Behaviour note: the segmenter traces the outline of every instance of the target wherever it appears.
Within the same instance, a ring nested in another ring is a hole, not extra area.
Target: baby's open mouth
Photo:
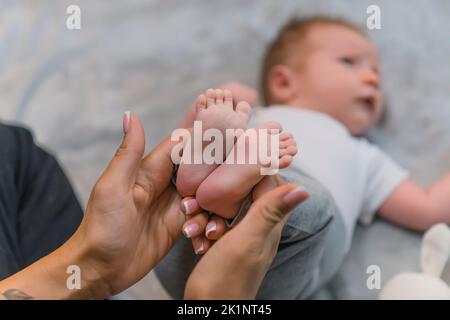
[[[362,106],[366,109],[371,112],[373,112],[375,111],[375,107],[376,101],[375,97],[371,96],[371,97],[358,98],[357,100],[358,104]]]

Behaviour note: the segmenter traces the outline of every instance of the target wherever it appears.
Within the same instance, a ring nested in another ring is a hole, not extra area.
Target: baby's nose
[[[377,89],[379,89],[380,81],[379,76],[377,72],[371,69],[369,70],[364,70],[362,74],[362,80],[364,83],[365,84],[369,85]]]

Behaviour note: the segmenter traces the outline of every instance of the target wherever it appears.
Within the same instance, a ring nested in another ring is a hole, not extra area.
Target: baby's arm
[[[440,222],[450,224],[450,173],[443,178],[435,183],[430,187],[426,189],[419,186],[409,179],[401,183],[390,195],[382,205],[379,211],[380,216],[390,221],[411,229],[418,231],[425,231],[434,224]]]

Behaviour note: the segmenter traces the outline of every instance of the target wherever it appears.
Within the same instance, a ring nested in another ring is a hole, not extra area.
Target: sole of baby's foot
[[[199,96],[196,101],[196,121],[200,121],[202,126],[202,136],[205,131],[209,129],[215,129],[220,130],[224,139],[222,147],[223,152],[221,161],[225,160],[227,154],[232,148],[234,144],[234,139],[226,139],[226,129],[245,129],[251,112],[251,106],[247,103],[243,101],[234,105],[231,91],[218,89],[208,89],[206,93]],[[194,164],[194,146],[191,146],[191,159],[183,159],[178,171],[176,182],[178,192],[183,196],[194,196],[199,186],[218,165],[217,163],[211,164]],[[201,150],[196,150],[202,154],[197,156],[202,159],[203,151],[211,142],[204,142]]]
[[[259,128],[246,130],[245,134],[241,135],[227,158],[226,162],[215,169],[201,184],[196,193],[196,198],[200,206],[206,210],[211,211],[220,216],[227,219],[233,218],[238,212],[243,202],[253,188],[263,177],[271,172],[288,167],[291,163],[297,151],[297,147],[294,137],[289,133],[280,133],[282,129],[278,123],[272,122],[265,124]],[[267,142],[267,151],[260,148],[261,139]],[[257,154],[252,156],[251,153],[256,150],[251,146],[252,142],[257,144]],[[256,137],[256,140],[250,141],[249,137]],[[243,158],[241,157],[243,152],[245,153]]]

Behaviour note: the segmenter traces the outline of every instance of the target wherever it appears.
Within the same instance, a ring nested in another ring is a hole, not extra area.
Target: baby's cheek
[[[314,88],[312,88],[317,98],[328,100],[332,100],[341,99],[341,95],[339,93],[345,88],[334,79],[332,79],[332,75],[328,75],[328,77],[322,77],[314,82]]]
[[[337,109],[336,112],[347,113],[352,106],[354,102],[354,95],[351,89],[347,86],[342,84],[336,83],[331,83],[328,87],[322,94],[323,99],[326,99],[327,101],[333,108]]]

